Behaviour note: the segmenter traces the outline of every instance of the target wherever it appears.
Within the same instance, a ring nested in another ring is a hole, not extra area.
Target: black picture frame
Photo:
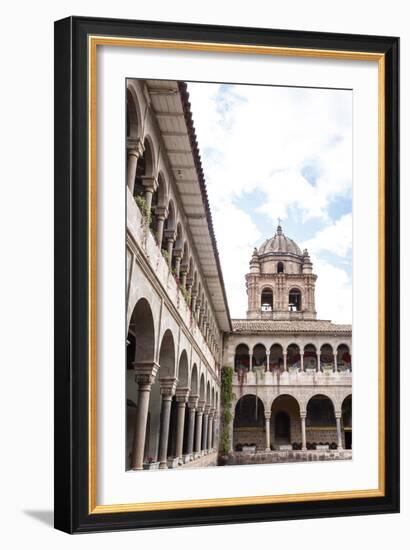
[[[399,38],[391,37],[248,28],[80,17],[69,17],[55,23],[55,414],[55,488],[55,527],[68,533],[298,519],[369,514],[393,513],[399,511],[399,210]],[[89,380],[88,371],[89,349],[88,331],[89,301],[88,183],[88,58],[87,39],[91,35],[282,47],[353,52],[376,52],[385,56],[385,232],[385,335],[385,487],[384,496],[379,497],[196,508],[132,512],[128,511],[92,514],[89,510]]]

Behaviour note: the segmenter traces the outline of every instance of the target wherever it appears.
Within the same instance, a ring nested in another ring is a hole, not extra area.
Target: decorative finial
[[[282,221],[280,217],[278,217],[278,224],[276,233],[279,235],[282,235],[282,231],[281,222]]]

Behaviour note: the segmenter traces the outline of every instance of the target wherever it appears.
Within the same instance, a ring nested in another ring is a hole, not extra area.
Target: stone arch
[[[325,343],[321,345],[320,350],[320,364],[322,369],[324,368],[328,368],[332,370],[333,370],[334,360],[333,349],[332,345],[328,343]]]
[[[200,377],[199,396],[200,401],[205,401],[205,377],[203,373],[202,373]]]
[[[266,347],[265,345],[261,343],[257,343],[253,348],[252,353],[252,367],[255,366],[266,366],[267,358]]]
[[[133,189],[133,196],[145,198],[146,190],[147,178],[154,178],[155,162],[155,154],[151,138],[147,136],[144,140],[143,152],[141,156],[138,160],[135,175]]]
[[[315,449],[318,444],[327,444],[332,448],[337,448],[337,433],[336,428],[335,405],[334,400],[328,395],[322,392],[316,392],[307,399],[306,410],[306,427],[307,449]]]
[[[233,446],[234,450],[238,451],[242,450],[242,446],[247,445],[253,445],[257,448],[265,448],[265,436],[264,432],[265,420],[265,409],[263,401],[257,395],[248,393],[239,398],[235,404],[233,426]]]
[[[127,130],[127,133],[127,137],[134,138],[134,139],[142,137],[142,115],[140,103],[137,93],[132,82],[128,81],[127,84],[127,89],[126,104],[127,111],[126,115],[127,119],[127,129],[129,128],[129,134]]]
[[[210,405],[211,393],[211,387],[209,379],[206,386],[206,404],[209,405]]]
[[[287,346],[287,365],[291,367],[300,368],[301,365],[300,360],[301,362],[300,355],[300,350],[299,345],[295,343],[292,343]]]
[[[150,227],[155,235],[157,234],[158,226],[158,215],[161,214],[163,215],[167,199],[167,193],[165,180],[163,174],[159,172],[157,180],[158,183],[156,188],[153,193],[151,201],[151,214]]]
[[[262,287],[261,292],[261,311],[269,312],[273,311],[273,290],[271,286],[267,285],[266,285]]]
[[[284,363],[283,356],[283,349],[282,345],[278,343],[273,343],[270,348],[269,359],[269,370],[278,370],[282,371],[284,367],[283,368]]]
[[[190,386],[191,390],[191,395],[198,395],[199,393],[198,369],[198,368],[195,362],[192,367],[191,378],[191,382]]]
[[[175,353],[175,347],[174,338],[172,333],[170,329],[167,329],[164,334],[162,338],[159,355],[160,374],[160,378],[171,378],[175,377],[176,358]]]
[[[180,356],[178,370],[178,387],[189,388],[189,379],[188,356],[186,350],[184,349]]]
[[[317,370],[318,365],[317,360],[317,349],[315,345],[311,343],[309,343],[304,346],[304,351],[303,349],[304,356],[303,360],[304,364],[304,370],[308,369]]]
[[[157,182],[158,180],[158,185],[156,193],[157,195],[157,206],[160,207],[165,207],[167,203],[168,195],[167,185],[165,177],[162,171],[158,174]]]
[[[294,312],[298,312],[302,311],[302,292],[300,288],[296,286],[293,286],[289,291],[289,298],[288,303],[289,303],[288,307],[289,311]]]
[[[352,449],[352,395],[350,392],[343,400],[341,407],[342,430],[344,439],[344,449]]]
[[[168,230],[173,230],[175,229],[176,221],[176,211],[173,200],[171,198],[168,203],[168,216],[167,216],[165,228]]]
[[[282,393],[274,398],[271,405],[271,417],[270,426],[271,430],[270,439],[274,448],[279,448],[284,445],[287,446],[295,444],[298,448],[302,440],[300,421],[300,404],[297,398],[291,394]]]
[[[340,343],[337,347],[337,365],[338,371],[344,371],[351,370],[351,359],[350,350],[349,346],[345,343]]]
[[[144,136],[144,152],[143,157],[145,157],[145,175],[153,177],[156,176],[156,168],[157,164],[156,157],[156,150],[153,139],[149,133]]]
[[[140,298],[134,307],[130,320],[127,341],[127,368],[132,368],[132,362],[153,362],[155,358],[155,330],[153,316],[151,306],[146,298]]]
[[[251,367],[250,362],[249,347],[246,343],[241,343],[236,346],[235,350],[234,365],[234,371],[238,371],[242,369],[249,371]]]

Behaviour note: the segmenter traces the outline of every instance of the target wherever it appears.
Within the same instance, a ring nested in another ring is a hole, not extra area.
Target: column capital
[[[285,356],[287,356],[287,351],[283,351],[282,354]]]
[[[305,411],[300,411],[300,418],[302,419],[306,419],[307,415],[307,412]]]
[[[156,206],[155,209],[155,214],[156,214],[158,218],[163,219],[167,218],[168,214],[168,208],[165,206]]]
[[[196,409],[197,408],[199,396],[197,395],[190,395],[188,399],[188,408]]]
[[[183,255],[183,250],[181,249],[174,249],[173,252],[173,256],[178,259],[182,259]]]
[[[265,420],[270,420],[271,416],[271,412],[267,412],[263,413],[265,414]]]
[[[206,404],[204,408],[204,414],[209,415],[211,407],[209,404]]]
[[[176,230],[174,229],[167,229],[165,230],[164,231],[164,235],[167,240],[170,241],[174,242],[176,237]]]
[[[172,397],[175,393],[176,388],[177,380],[176,378],[162,378],[164,379],[160,379],[160,392],[163,397],[167,397],[172,398]]]
[[[155,192],[158,187],[158,181],[156,177],[154,176],[142,176],[141,179],[142,179],[142,183],[146,191],[148,191]]]
[[[135,361],[133,364],[135,376],[135,381],[140,385],[149,385],[153,384],[156,378],[157,373],[160,367],[158,363],[154,362],[150,362]]]
[[[340,411],[335,411],[335,418],[337,419],[341,419],[342,415],[342,412]]]
[[[142,156],[144,152],[145,148],[143,143],[141,139],[139,138],[132,138],[128,137],[127,140],[127,151],[129,155],[134,155],[138,157]]]
[[[197,406],[197,413],[202,414],[204,413],[205,403],[205,401],[203,400],[199,400]]]
[[[177,386],[175,394],[177,402],[182,403],[187,403],[190,392],[190,389],[188,388],[178,388]]]

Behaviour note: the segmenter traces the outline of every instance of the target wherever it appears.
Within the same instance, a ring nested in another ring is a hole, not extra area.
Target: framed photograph
[[[399,38],[387,37],[72,17],[55,23],[55,527],[67,533],[399,512]]]

